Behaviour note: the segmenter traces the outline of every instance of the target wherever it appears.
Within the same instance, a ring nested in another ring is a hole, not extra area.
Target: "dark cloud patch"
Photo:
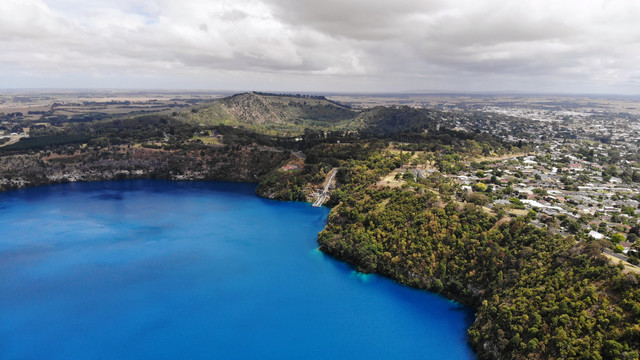
[[[442,8],[443,1],[435,0],[425,1],[395,0],[392,5],[389,1],[381,0],[360,0],[352,1],[330,0],[323,1],[303,0],[273,0],[272,4],[275,16],[283,21],[296,27],[308,27],[333,37],[346,38],[363,41],[373,41],[397,38],[408,24],[410,25],[415,14],[430,13]]]

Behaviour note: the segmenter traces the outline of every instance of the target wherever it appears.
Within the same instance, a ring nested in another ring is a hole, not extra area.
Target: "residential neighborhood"
[[[611,249],[632,264],[638,264],[640,201],[640,155],[637,148],[640,143],[640,122],[637,114],[620,113],[559,107],[554,110],[530,108],[503,108],[489,105],[481,110],[496,116],[482,117],[483,121],[469,121],[462,117],[452,123],[442,125],[459,129],[479,131],[496,135],[508,141],[529,144],[521,156],[495,160],[489,156],[479,161],[468,161],[468,166],[446,175],[460,185],[460,191],[470,194],[479,193],[487,197],[486,208],[494,212],[501,211],[517,216],[527,216],[533,224],[566,235],[588,236],[597,239],[608,239],[611,243]]]

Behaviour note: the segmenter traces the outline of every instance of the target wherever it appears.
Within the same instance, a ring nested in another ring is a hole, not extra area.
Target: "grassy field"
[[[211,136],[197,136],[192,139],[195,141],[199,140],[203,143],[209,145],[224,145],[219,137]]]

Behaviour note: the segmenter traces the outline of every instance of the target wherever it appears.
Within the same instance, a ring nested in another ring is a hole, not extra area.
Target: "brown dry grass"
[[[398,169],[394,170],[390,173],[377,182],[377,185],[382,187],[383,186],[388,186],[392,188],[397,188],[402,186],[405,182],[402,180],[396,180],[395,177],[400,171]]]
[[[637,267],[625,261],[623,261],[611,255],[604,253],[601,254],[608,258],[610,263],[614,264],[623,263],[624,267],[624,268],[623,272],[627,272],[625,273],[632,272],[638,274],[640,274],[640,268]]]

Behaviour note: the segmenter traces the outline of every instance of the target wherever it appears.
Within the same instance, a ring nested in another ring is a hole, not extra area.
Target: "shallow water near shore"
[[[143,180],[52,185],[0,194],[0,359],[428,359],[476,359],[467,343],[466,330],[474,320],[470,309],[431,293],[411,289],[379,276],[358,274],[345,264],[317,251],[317,233],[324,227],[329,208],[312,208],[309,204],[273,201],[254,196],[255,185],[217,182],[180,182]]]

